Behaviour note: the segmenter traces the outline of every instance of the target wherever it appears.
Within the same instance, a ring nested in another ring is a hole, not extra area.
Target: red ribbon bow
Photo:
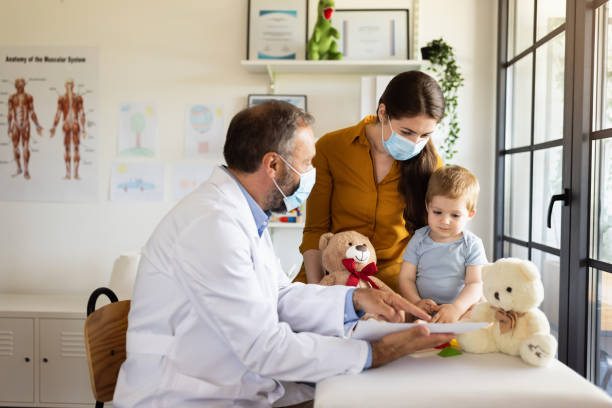
[[[358,286],[359,280],[363,280],[369,283],[373,288],[378,289],[380,288],[368,277],[377,273],[378,271],[375,263],[372,262],[365,266],[361,271],[356,271],[355,260],[351,258],[346,258],[342,259],[342,263],[351,274],[348,279],[346,283],[347,286]]]

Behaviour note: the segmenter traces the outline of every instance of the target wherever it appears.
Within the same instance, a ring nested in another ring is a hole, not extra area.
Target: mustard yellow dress
[[[403,217],[405,205],[404,200],[398,189],[400,174],[399,163],[395,160],[389,172],[380,183],[376,184],[372,159],[370,153],[370,145],[365,133],[365,126],[376,122],[376,116],[368,116],[356,125],[326,134],[317,141],[313,165],[316,169],[316,182],[306,204],[306,220],[300,252],[318,248],[320,235],[330,231],[335,233],[350,230],[354,230],[368,237],[376,250],[378,270],[376,276],[399,293],[398,277],[401,263],[401,256],[410,238]],[[304,265],[295,280],[306,283]],[[441,165],[440,158],[437,165]]]

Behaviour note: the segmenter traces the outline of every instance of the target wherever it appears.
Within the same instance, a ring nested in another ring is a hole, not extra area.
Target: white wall
[[[201,0],[154,1],[150,0],[0,0],[0,38],[3,45],[28,46],[97,46],[99,51],[99,132],[102,137],[99,200],[92,204],[0,202],[0,292],[57,293],[87,293],[98,286],[107,284],[114,260],[120,253],[141,248],[163,215],[173,206],[168,176],[164,203],[129,203],[108,201],[110,162],[115,158],[119,105],[126,101],[156,101],[159,111],[160,159],[168,164],[182,160],[183,117],[186,104],[219,102],[225,106],[227,123],[233,114],[245,106],[248,93],[267,93],[267,76],[246,73],[239,62],[246,54],[246,0],[205,1]],[[462,131],[457,162],[472,169],[481,181],[482,195],[478,214],[472,224],[472,230],[483,238],[489,255],[492,250],[496,17],[496,2],[489,0],[421,0],[420,43],[442,36],[455,47],[466,81],[460,96],[460,118]],[[278,93],[307,93],[309,110],[317,120],[314,128],[316,136],[359,121],[360,78],[356,76],[285,75],[277,78]],[[412,1],[365,1],[337,0],[337,7],[408,7]],[[294,254],[300,238],[298,232],[283,232],[283,236],[296,244],[278,247],[283,254]]]
[[[492,262],[493,250],[494,191],[495,155],[495,125],[497,37],[497,1],[489,0],[454,1],[450,0],[437,0],[435,1],[421,1],[420,40],[424,44],[433,39],[442,37],[453,46],[457,58],[457,62],[465,78],[464,86],[459,94],[459,120],[461,129],[460,138],[457,145],[459,153],[453,160],[454,164],[461,165],[471,170],[479,179],[481,191],[477,213],[468,228],[483,239],[488,259]]]

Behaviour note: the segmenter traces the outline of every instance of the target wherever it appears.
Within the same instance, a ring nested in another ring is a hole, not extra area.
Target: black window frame
[[[530,257],[533,248],[560,257],[559,292],[559,338],[558,359],[593,382],[595,370],[591,353],[598,350],[596,331],[600,320],[597,310],[597,281],[600,273],[612,273],[612,264],[591,258],[589,252],[590,244],[591,150],[593,141],[612,138],[612,129],[592,131],[593,106],[594,38],[594,11],[608,0],[566,0],[566,23],[537,40],[537,22],[538,0],[534,0],[534,14],[533,41],[531,46],[508,60],[508,21],[510,0],[498,0],[498,38],[497,83],[495,182],[494,248],[494,259],[502,258],[505,242],[525,247]],[[556,146],[563,146],[562,188],[570,191],[569,206],[563,206],[561,216],[561,245],[559,249],[532,242],[532,205],[533,159],[535,151]],[[565,69],[563,123],[563,139],[534,144],[534,113],[536,49],[565,30]],[[531,143],[527,146],[509,149],[505,147],[507,71],[509,67],[529,54],[533,54],[532,64],[531,115]],[[505,160],[509,155],[530,151],[529,222],[528,242],[504,234]]]

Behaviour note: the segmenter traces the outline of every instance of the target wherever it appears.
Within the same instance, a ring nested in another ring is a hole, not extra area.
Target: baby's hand
[[[457,321],[463,312],[457,307],[453,304],[444,304],[439,306],[439,310],[437,314],[432,317],[432,323],[452,323]]]
[[[440,309],[440,305],[439,307],[433,300],[429,299],[422,299],[418,302],[417,302],[416,306],[424,310],[430,315],[432,315]]]

